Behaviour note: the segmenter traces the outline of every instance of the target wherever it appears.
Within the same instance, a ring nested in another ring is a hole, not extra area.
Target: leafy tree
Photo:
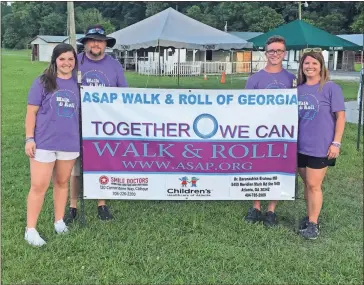
[[[258,9],[255,9],[247,15],[246,20],[249,25],[251,31],[258,32],[266,32],[283,24],[284,22],[282,15],[278,14],[275,10],[266,6],[264,6]]]
[[[204,15],[201,10],[200,6],[196,5],[192,5],[186,12],[186,15],[198,21],[202,21],[204,17]]]
[[[167,1],[163,2],[139,1],[99,1],[95,2],[75,1],[76,33],[83,33],[88,25],[99,23],[105,26],[108,33],[132,25],[169,7],[173,8],[199,21],[223,31],[226,20],[228,31],[258,31],[265,32],[281,24],[290,22],[298,18],[298,2],[280,2],[276,1],[262,2],[255,1],[237,2],[225,2],[205,1],[201,2],[185,1]],[[1,24],[3,28],[1,32],[2,43],[10,48],[26,48],[27,41],[40,33],[56,35],[66,34],[67,19],[67,2],[48,1],[40,2],[14,1],[9,7],[6,2],[1,2]],[[344,1],[336,2],[308,1],[308,7],[302,6],[302,19],[320,28],[332,33],[362,33],[364,28],[364,2]]]
[[[149,17],[158,13],[168,8],[169,6],[170,5],[166,2],[147,2],[146,7],[145,16],[148,17]]]
[[[90,25],[99,24],[103,26],[104,27],[107,34],[111,33],[116,30],[114,26],[113,26],[109,20],[104,19],[100,12],[95,8],[92,8],[84,10],[80,7],[75,8],[75,16],[77,24],[76,27],[76,33],[84,33],[86,30]]]
[[[353,32],[358,33],[364,33],[364,2],[358,2],[356,6],[356,8],[359,13],[354,19],[354,20],[350,27]]]
[[[332,13],[320,18],[316,23],[317,27],[318,27],[330,33],[335,34],[341,34],[345,33],[344,22],[345,24],[346,19],[344,16],[338,13]]]
[[[40,23],[40,30],[42,30],[43,34],[50,35],[66,35],[67,33],[67,16],[64,14],[59,14],[55,12],[53,12],[48,15],[43,17]]]

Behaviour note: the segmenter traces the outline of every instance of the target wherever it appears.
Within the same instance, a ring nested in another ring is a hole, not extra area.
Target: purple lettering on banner
[[[239,173],[257,173],[278,172],[292,174],[296,173],[296,159],[297,143],[290,141],[266,141],[262,142],[256,141],[238,142],[189,141],[135,140],[83,140],[83,171],[120,171],[134,173],[144,172],[177,173],[222,173],[226,174]],[[173,130],[174,125],[171,125],[169,131]]]

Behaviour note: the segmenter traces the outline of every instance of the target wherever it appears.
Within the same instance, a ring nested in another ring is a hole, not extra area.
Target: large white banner
[[[298,112],[297,89],[251,90],[184,90],[100,87],[81,87],[82,105],[84,199],[136,199],[169,200],[294,200],[295,186]]]

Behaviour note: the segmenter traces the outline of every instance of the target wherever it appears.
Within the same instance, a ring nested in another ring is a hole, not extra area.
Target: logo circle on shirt
[[[110,86],[110,82],[108,78],[102,71],[98,70],[90,70],[83,75],[82,80],[85,85],[90,86],[99,86],[108,87]]]
[[[56,110],[58,116],[72,118],[76,111],[78,107],[77,104],[77,99],[76,95],[73,91],[66,89],[62,89],[54,92],[50,101],[52,109]]]
[[[313,120],[318,112],[319,112],[319,102],[314,95],[310,94],[304,94],[299,96],[299,103],[298,110],[300,119],[304,119]]]
[[[285,89],[287,88],[285,84],[277,80],[272,81],[269,85],[267,85],[266,89]]]

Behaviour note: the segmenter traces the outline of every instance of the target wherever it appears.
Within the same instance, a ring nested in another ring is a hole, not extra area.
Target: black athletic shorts
[[[298,153],[297,161],[298,167],[299,168],[306,168],[306,167],[314,169],[321,169],[330,166],[335,166],[336,160],[337,159],[329,159],[326,157],[316,157]]]

